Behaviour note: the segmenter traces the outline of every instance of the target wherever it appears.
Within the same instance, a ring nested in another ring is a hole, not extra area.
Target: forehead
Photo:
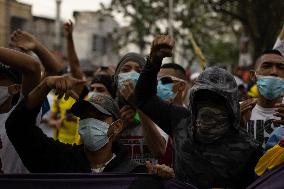
[[[90,85],[92,86],[90,87],[97,88],[105,88],[106,89],[105,85],[104,85],[101,83],[94,83]]]
[[[267,63],[280,64],[284,64],[284,58],[279,55],[273,54],[264,54],[266,55],[262,55],[259,60],[259,65],[260,67],[263,63]]]
[[[127,61],[124,65],[123,63],[123,68],[124,66],[135,67],[140,67],[140,66],[137,62],[130,60],[131,61]]]
[[[173,76],[179,78],[179,76],[175,70],[171,68],[162,68],[158,74],[159,77],[168,76]]]

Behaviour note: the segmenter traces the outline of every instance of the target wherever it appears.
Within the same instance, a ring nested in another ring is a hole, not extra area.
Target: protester
[[[134,53],[129,53],[122,57],[117,66],[114,76],[114,88],[116,92],[116,99],[119,105],[121,114],[123,119],[126,126],[124,130],[121,135],[120,140],[128,147],[129,151],[129,158],[134,160],[140,163],[145,163],[145,161],[149,160],[156,163],[158,159],[164,155],[166,151],[166,146],[168,138],[167,134],[164,132],[156,125],[146,116],[140,111],[134,107],[131,103],[127,102],[125,96],[131,95],[134,91],[134,87],[139,77],[141,70],[145,64],[145,59],[141,55]]]
[[[158,74],[158,78],[159,80],[157,90],[157,95],[162,99],[171,103],[173,103],[177,105],[185,106],[186,107],[187,105],[185,101],[186,101],[187,94],[189,86],[187,83],[186,78],[186,73],[184,69],[180,65],[173,63],[167,63],[169,64],[164,64],[162,65],[159,73]]]
[[[30,56],[15,50],[0,47],[0,84],[1,88],[0,107],[0,144],[1,142],[0,157],[1,165],[0,170],[5,173],[27,173],[27,171],[15,150],[11,143],[6,134],[5,125],[6,120],[11,113],[15,105],[22,99],[24,95],[28,94],[33,88],[40,80],[40,67],[38,62]]]
[[[89,96],[95,95],[102,94],[109,96],[113,98],[115,97],[114,91],[112,87],[112,80],[111,76],[107,75],[95,75],[90,86],[90,89]]]
[[[279,51],[275,50],[269,50],[264,52],[263,52],[261,56],[257,59],[256,63],[256,67],[255,76],[257,86],[259,93],[259,97],[256,102],[256,105],[251,102],[251,109],[246,109],[248,110],[242,112],[242,114],[250,114],[249,120],[244,118],[247,122],[247,129],[250,134],[264,147],[270,135],[276,127],[284,123],[281,119],[284,119],[283,110],[284,112],[283,98],[281,95],[283,91],[284,80],[284,59]]]
[[[42,101],[51,89],[55,89],[60,97],[66,92],[73,96],[73,98],[77,98],[75,92],[71,90],[73,86],[83,84],[85,82],[65,76],[55,76],[53,77],[48,77],[41,82],[18,106],[9,117],[6,123],[7,134],[24,163],[30,172],[50,173],[85,172],[107,172],[111,171],[124,172],[135,172],[140,170],[145,171],[144,167],[136,164],[124,158],[124,154],[120,147],[114,143],[115,138],[121,131],[123,127],[119,114],[119,110],[112,99],[104,95],[91,98],[87,101],[78,101],[72,108],[72,112],[81,118],[79,132],[84,145],[74,145],[64,144],[47,137],[39,128],[34,125],[35,118],[38,113]],[[86,111],[81,111],[83,109]]]
[[[260,151],[258,147],[244,130],[240,126],[239,104],[237,98],[237,86],[233,76],[226,71],[215,67],[206,69],[198,78],[191,89],[190,98],[190,106],[189,110],[185,108],[166,103],[156,96],[157,81],[156,80],[163,58],[167,56],[171,56],[174,42],[169,36],[159,36],[154,39],[152,44],[150,56],[140,76],[135,89],[136,103],[139,108],[164,130],[173,137],[174,142],[175,156],[174,168],[177,178],[183,181],[192,183],[198,187],[204,188],[213,187],[244,187],[250,183],[254,176],[253,170],[259,156]]]

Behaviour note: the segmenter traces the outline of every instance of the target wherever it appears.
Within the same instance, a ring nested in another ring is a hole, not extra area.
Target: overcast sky
[[[99,9],[100,7],[100,3],[104,3],[106,5],[110,3],[110,0],[62,0],[61,11],[62,9],[61,15],[63,19],[64,19],[72,18],[73,11],[76,10],[89,10],[94,11]],[[32,11],[34,15],[39,16],[46,16],[52,18],[56,17],[55,16],[55,4],[56,6],[55,0],[17,0],[20,2],[26,3],[32,5]]]

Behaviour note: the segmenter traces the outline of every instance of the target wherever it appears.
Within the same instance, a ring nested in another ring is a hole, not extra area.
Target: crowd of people
[[[284,27],[273,48],[263,52],[256,61],[249,83],[241,81],[237,74],[218,67],[207,67],[192,80],[188,79],[185,69],[177,63],[162,64],[163,58],[172,56],[175,41],[171,36],[159,35],[154,38],[148,57],[131,52],[124,55],[118,62],[116,68],[102,66],[95,70],[91,76],[84,73],[80,67],[73,39],[73,24],[67,21],[63,27],[67,45],[67,60],[69,69],[65,69],[60,59],[29,32],[18,30],[11,35],[9,48],[0,47],[0,174],[59,173],[89,173],[98,174],[103,172],[138,173],[154,174],[165,179],[175,178],[183,182],[192,184],[198,188],[244,188],[250,185],[259,177],[284,164],[284,103],[283,99],[284,85]]]

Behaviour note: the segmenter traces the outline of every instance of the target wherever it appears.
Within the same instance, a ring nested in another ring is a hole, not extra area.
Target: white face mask
[[[10,94],[8,90],[8,87],[6,86],[0,86],[0,106],[2,106],[10,96]]]

